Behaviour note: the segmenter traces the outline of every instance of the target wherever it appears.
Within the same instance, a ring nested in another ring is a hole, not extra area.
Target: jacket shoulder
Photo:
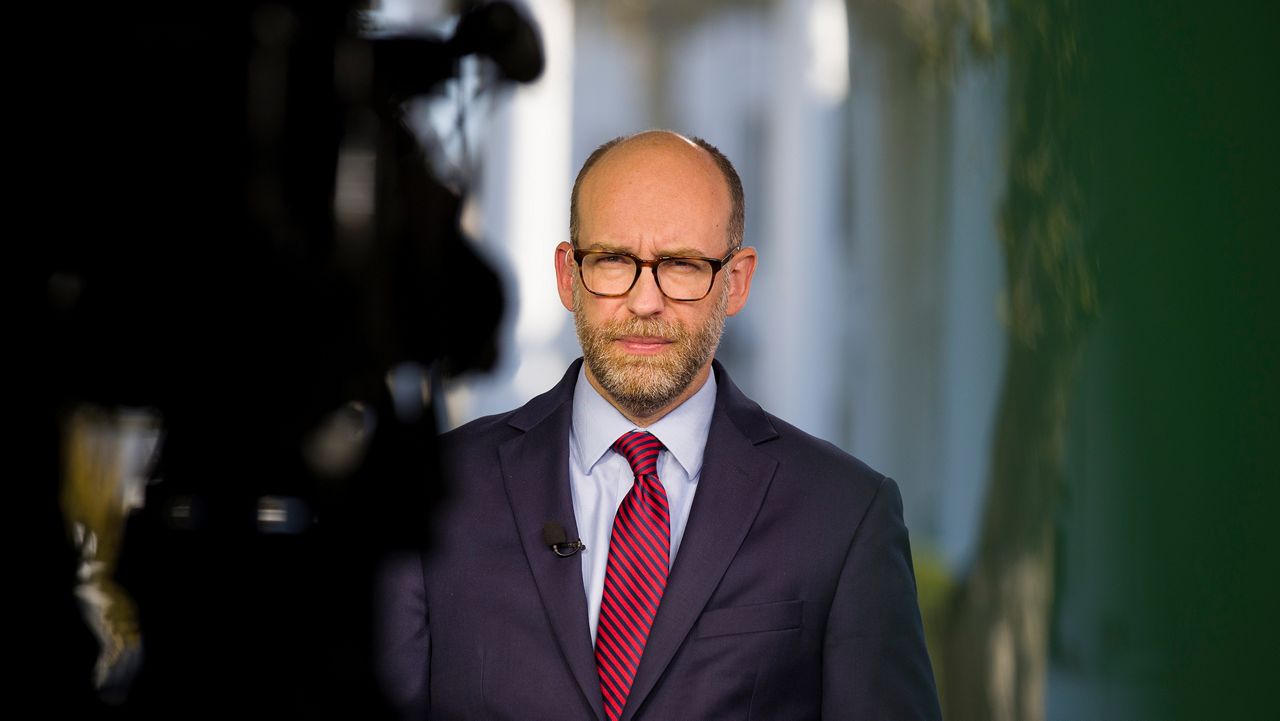
[[[515,409],[505,412],[476,418],[441,434],[440,439],[455,441],[477,436],[491,435],[495,432],[500,432],[509,427],[511,418],[520,409]]]
[[[510,411],[478,418],[442,434],[439,438],[444,449],[466,448],[478,444],[489,444],[500,443],[536,426],[560,410],[572,399],[574,386],[582,361],[579,359],[570,365],[559,382],[549,390],[531,399],[523,405]]]
[[[465,452],[478,446],[492,447],[518,433],[510,424],[511,418],[519,409],[475,419],[442,434],[439,438],[442,449],[446,452]]]
[[[717,362],[713,363],[720,392],[717,401],[717,411],[725,414],[742,436],[759,450],[776,460],[781,477],[795,479],[812,488],[815,483],[837,492],[853,490],[856,496],[875,495],[886,480],[886,476],[828,441],[819,438],[769,413],[736,386],[725,369]]]
[[[771,414],[765,413],[777,432],[777,437],[758,447],[779,461],[779,468],[788,475],[799,475],[809,479],[821,479],[840,485],[852,485],[856,490],[875,492],[886,479],[886,475],[876,470],[863,461],[830,442],[817,437]]]

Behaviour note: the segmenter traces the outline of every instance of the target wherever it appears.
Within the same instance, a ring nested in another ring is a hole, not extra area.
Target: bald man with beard
[[[389,574],[385,594],[382,673],[388,693],[409,718],[621,721],[695,719],[940,719],[937,694],[923,635],[901,499],[896,483],[840,450],[765,412],[738,389],[714,357],[727,319],[745,308],[759,257],[744,245],[742,184],[728,159],[708,142],[665,131],[651,131],[605,143],[587,159],[572,189],[569,240],[554,248],[554,270],[559,297],[573,317],[583,353],[554,388],[509,413],[476,420],[441,437],[452,497],[436,518],[438,545]]]

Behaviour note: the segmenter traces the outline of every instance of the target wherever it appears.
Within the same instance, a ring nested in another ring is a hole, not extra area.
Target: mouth
[[[673,342],[663,337],[643,336],[624,336],[614,340],[625,352],[642,355],[659,353]]]

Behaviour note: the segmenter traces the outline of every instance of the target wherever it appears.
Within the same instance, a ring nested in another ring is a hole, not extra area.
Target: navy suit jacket
[[[923,636],[900,494],[895,483],[847,454],[768,414],[739,391],[716,362],[718,393],[699,483],[680,551],[674,563],[622,719],[673,720],[748,719],[940,719],[937,694]],[[556,520],[578,538],[570,494],[568,441],[578,360],[555,388],[510,413],[476,420],[443,436],[443,455],[454,486],[435,523],[437,542],[430,553],[397,566],[384,588],[384,676],[389,692],[405,709],[432,719],[602,721],[604,717],[595,666],[579,557],[560,558],[543,542],[543,524]]]

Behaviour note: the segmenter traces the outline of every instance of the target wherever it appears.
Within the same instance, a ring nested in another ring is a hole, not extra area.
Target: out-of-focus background
[[[460,223],[502,283],[500,294],[479,283],[427,304],[424,317],[469,319],[476,304],[505,303],[494,366],[446,382],[392,353],[367,366],[426,389],[443,428],[514,407],[551,386],[578,352],[571,320],[554,293],[552,248],[567,236],[568,198],[575,171],[595,146],[613,137],[657,126],[703,137],[724,151],[740,171],[747,195],[746,241],[761,255],[751,302],[730,324],[718,356],[745,392],[771,411],[893,476],[902,488],[930,650],[949,721],[1068,719],[1242,719],[1274,716],[1271,686],[1277,649],[1276,510],[1280,501],[1280,329],[1276,207],[1280,189],[1276,14],[1268,4],[1078,0],[529,0],[523,5],[541,33],[546,65],[535,83],[495,87],[474,59],[462,60],[436,99],[405,104],[403,121],[428,142],[423,163],[465,199]],[[63,497],[91,496],[105,477],[125,506],[137,506],[160,422],[123,398],[115,411],[80,407],[62,417]],[[102,569],[119,551],[118,510],[81,506],[66,514],[81,561],[81,599],[97,609],[99,686],[122,696],[138,631],[130,606]],[[365,16],[372,28],[449,30],[455,8],[445,2],[386,0]],[[373,140],[338,152],[338,201],[367,223]],[[339,436],[369,423],[365,405],[348,403]],[[290,518],[288,493],[280,506],[257,506],[258,522]],[[77,277],[53,274],[50,294],[80,294]],[[254,31],[269,38],[280,19],[267,12]]]
[[[933,659],[949,720],[1253,718],[1269,715],[1263,692],[1276,667],[1276,502],[1280,350],[1276,205],[1280,196],[1275,11],[1260,2],[1230,9],[1203,3],[989,0],[530,0],[547,42],[548,73],[493,116],[478,207],[487,251],[512,289],[499,368],[453,390],[450,424],[513,407],[551,386],[578,352],[571,321],[553,292],[552,248],[566,236],[568,192],[577,169],[596,144],[653,126],[703,136],[726,152],[743,176],[747,197],[747,241],[762,257],[751,302],[730,324],[719,356],[741,387],[770,411],[864,459],[901,483]]]

